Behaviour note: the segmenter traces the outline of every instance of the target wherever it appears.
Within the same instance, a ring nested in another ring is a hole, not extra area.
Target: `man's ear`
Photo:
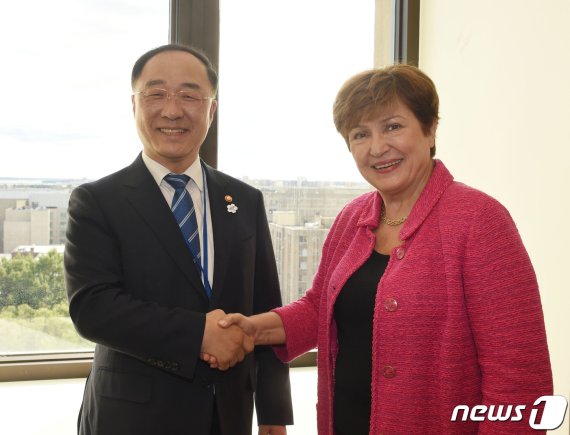
[[[216,101],[215,99],[211,101],[211,104],[209,114],[209,125],[210,123],[210,126],[213,121],[214,117],[217,107],[217,99]]]

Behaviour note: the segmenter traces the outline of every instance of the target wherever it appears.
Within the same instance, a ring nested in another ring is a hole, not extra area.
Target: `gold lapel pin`
[[[227,203],[231,203],[233,200],[232,196],[230,195],[225,195],[225,197],[224,198]]]

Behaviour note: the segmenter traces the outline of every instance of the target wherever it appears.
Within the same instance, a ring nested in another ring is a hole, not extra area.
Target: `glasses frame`
[[[132,93],[133,96],[139,95],[142,96],[144,103],[150,105],[161,105],[167,103],[171,98],[175,101],[178,101],[182,106],[194,105],[197,107],[201,106],[203,102],[208,100],[212,101],[215,100],[215,97],[206,97],[194,98],[193,96],[191,101],[186,101],[179,98],[182,93],[189,92],[186,90],[182,90],[171,92],[163,88],[155,88],[153,87]],[[167,97],[163,101],[162,99],[156,100],[146,100],[150,97],[144,94],[150,90],[163,91]]]

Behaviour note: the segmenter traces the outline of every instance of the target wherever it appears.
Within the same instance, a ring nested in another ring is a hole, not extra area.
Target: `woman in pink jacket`
[[[532,408],[539,397],[552,394],[552,377],[540,298],[535,274],[515,225],[506,209],[488,195],[455,181],[442,162],[434,159],[436,130],[438,123],[438,98],[434,84],[423,72],[412,66],[400,65],[360,73],[345,83],[334,102],[334,124],[345,139],[362,176],[377,190],[356,198],[340,212],[326,239],[318,271],[311,287],[302,299],[272,312],[247,318],[238,314],[227,315],[221,326],[237,323],[260,344],[276,344],[275,352],[285,362],[318,347],[318,398],[317,413],[319,434],[508,434],[537,433],[530,426]]]

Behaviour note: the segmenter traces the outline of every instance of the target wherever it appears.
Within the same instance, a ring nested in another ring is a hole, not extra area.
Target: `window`
[[[374,53],[374,2],[367,0],[344,1],[334,0],[294,0],[278,3],[261,0],[220,0],[220,85],[218,165],[220,169],[261,189],[264,195],[274,247],[284,303],[295,300],[305,292],[310,285],[320,259],[321,248],[334,217],[349,200],[369,190],[356,169],[342,137],[336,132],[332,119],[332,105],[337,92],[344,81],[354,74],[373,67]]]
[[[29,0],[25,2],[9,2],[2,5],[3,22],[0,33],[3,44],[3,103],[0,107],[0,144],[4,158],[0,159],[0,302],[0,353],[2,357],[89,350],[94,346],[77,335],[69,318],[63,276],[62,256],[69,194],[74,186],[88,179],[95,179],[120,168],[133,159],[141,149],[132,118],[130,98],[130,74],[133,63],[145,50],[168,42],[168,8],[166,4],[149,0],[118,0],[110,2],[60,0],[56,5],[40,0]]]
[[[14,42],[4,49],[5,64],[13,67],[2,70],[6,86],[0,111],[0,142],[5,159],[0,160],[0,328],[0,354],[4,361],[36,354],[58,355],[91,350],[93,345],[77,336],[69,319],[63,280],[62,255],[67,219],[67,201],[72,188],[88,179],[96,179],[126,165],[141,150],[132,119],[130,96],[130,72],[134,61],[144,51],[167,42],[169,11],[163,2],[124,0],[106,2],[61,0],[56,15],[51,4],[37,0],[21,3],[15,2],[2,6],[5,16],[26,18],[9,20],[0,27],[0,39]],[[309,287],[320,257],[321,246],[334,216],[346,201],[367,190],[332,123],[331,105],[341,83],[356,72],[373,66],[374,1],[304,1],[296,0],[278,5],[260,0],[231,1],[221,0],[220,103],[219,168],[260,188],[264,192],[283,290],[288,292],[283,302],[297,299]],[[302,253],[303,269],[299,268]]]

